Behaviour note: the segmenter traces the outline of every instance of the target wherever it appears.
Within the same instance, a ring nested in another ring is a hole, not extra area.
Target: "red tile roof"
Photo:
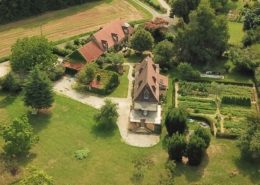
[[[79,51],[79,52],[84,58],[88,63],[92,62],[96,60],[108,49],[114,46],[119,43],[127,37],[128,35],[133,33],[133,29],[129,24],[122,20],[116,20],[104,26],[103,28],[93,35],[92,40],[77,50]],[[67,63],[63,65],[68,68],[71,68],[77,70],[77,69],[81,69],[83,64],[77,64],[73,63],[69,64]],[[104,48],[104,43],[107,43],[107,48]],[[128,34],[124,32],[124,29],[128,30]]]
[[[124,27],[127,29],[128,29],[130,35],[133,31],[133,29],[129,24],[122,20],[118,19],[106,25],[99,31],[93,35],[96,40],[96,41],[102,48],[102,41],[106,41],[108,45],[108,48],[110,48],[117,44],[119,42],[121,42],[124,38],[125,40],[126,35],[122,27]],[[118,39],[118,41],[116,42],[113,38],[112,34],[113,34],[117,35]]]
[[[144,90],[148,88],[150,92],[151,92],[153,96],[155,101],[159,102],[159,96],[161,88],[163,89],[167,89],[168,85],[168,77],[164,76],[159,73],[159,65],[154,63],[151,57],[146,57],[141,63],[136,66],[135,70],[135,74],[134,95],[134,101],[140,101],[140,95],[144,93]]]
[[[67,68],[73,69],[78,71],[82,69],[84,66],[84,64],[80,63],[74,63],[66,61],[63,63],[63,65],[66,69]]]
[[[90,42],[86,44],[78,50],[81,54],[86,60],[86,61],[90,62],[95,60],[100,57],[103,53],[103,52],[98,46],[95,42],[91,41]]]

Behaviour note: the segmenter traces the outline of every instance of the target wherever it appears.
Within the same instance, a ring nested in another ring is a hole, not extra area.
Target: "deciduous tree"
[[[53,53],[52,49],[52,45],[50,44],[46,38],[37,36],[36,36],[29,38],[27,37],[22,39],[18,39],[16,43],[12,46],[11,62],[11,66],[13,70],[18,72],[27,73],[33,69],[37,66],[42,70],[46,71],[47,73],[50,69],[54,68],[57,61],[57,57]]]
[[[151,34],[151,33],[143,29],[138,29],[133,35],[131,41],[131,45],[133,49],[139,52],[141,52],[152,49],[154,41],[154,39]]]
[[[215,15],[214,10],[210,8],[209,4],[205,2],[201,2],[197,10],[193,12],[192,11],[190,23],[184,26],[184,29],[179,29],[177,32],[176,37],[174,42],[176,47],[175,51],[178,62],[199,63],[213,62],[222,56],[223,52],[227,50],[229,36],[228,32],[227,21],[222,17]]]
[[[14,119],[11,125],[4,128],[3,131],[3,138],[5,143],[3,147],[5,153],[9,158],[16,157],[25,156],[29,151],[34,143],[37,141],[37,136],[36,138],[33,134],[33,130],[31,126],[28,122],[28,121],[27,117],[23,116],[24,117]]]
[[[108,129],[113,128],[115,125],[119,115],[117,111],[118,107],[117,108],[117,104],[114,103],[110,100],[106,99],[105,101],[105,105],[102,106],[100,110],[95,116],[95,120],[99,125],[103,126]]]

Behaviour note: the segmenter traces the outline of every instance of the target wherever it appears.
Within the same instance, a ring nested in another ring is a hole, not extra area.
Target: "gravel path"
[[[119,117],[117,123],[121,136],[124,142],[132,146],[143,147],[150,147],[155,145],[160,141],[160,137],[156,135],[144,135],[129,133],[128,130],[129,117],[130,111],[130,107],[132,103],[131,94],[133,78],[132,75],[133,68],[133,64],[125,64],[130,66],[128,77],[129,81],[128,96],[127,98],[108,98],[87,93],[80,93],[76,91],[72,88],[74,83],[75,83],[75,79],[72,77],[66,76],[64,77],[59,81],[54,84],[54,91],[58,93],[62,94],[70,98],[98,109],[103,105],[104,105],[104,101],[105,99],[109,99],[118,104],[118,109]]]
[[[11,69],[10,64],[10,62],[8,61],[6,62],[0,63],[0,78],[4,76],[9,73]]]

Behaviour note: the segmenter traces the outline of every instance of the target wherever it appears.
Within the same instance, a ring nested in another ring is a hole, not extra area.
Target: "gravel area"
[[[0,78],[4,76],[9,73],[11,69],[10,64],[10,62],[8,61],[6,62],[0,63]]]

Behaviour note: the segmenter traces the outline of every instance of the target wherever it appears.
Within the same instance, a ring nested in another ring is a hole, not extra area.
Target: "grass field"
[[[243,43],[241,43],[244,36],[243,28],[243,24],[242,23],[232,22],[228,22],[229,31],[230,37],[229,43],[235,45],[240,45]]]
[[[151,161],[151,167],[144,170],[144,184],[158,185],[159,174],[164,172],[164,166],[167,159],[167,155],[166,151],[162,149],[161,143],[154,147],[145,149],[128,146],[122,142],[118,130],[110,133],[97,129],[93,120],[93,116],[96,110],[92,108],[64,97],[56,96],[54,106],[49,114],[42,114],[36,117],[30,117],[30,123],[34,126],[35,133],[39,135],[40,139],[39,143],[34,146],[32,150],[32,155],[21,163],[22,169],[31,165],[36,166],[44,170],[55,179],[55,183],[61,185],[83,185],[87,184],[96,185],[119,185],[123,184],[128,185],[132,184],[130,179],[133,173],[133,161],[139,159],[147,159]],[[190,167],[186,165],[179,164],[176,169],[175,178],[176,184],[188,185],[189,184],[223,184],[223,182],[229,182],[234,185],[255,184],[259,183],[259,165],[254,165],[239,160],[239,152],[234,141],[219,139],[214,139],[201,166],[197,167]],[[13,118],[27,113],[23,105],[21,96],[16,97],[8,96],[0,92],[0,109],[1,117],[1,121],[8,122]],[[86,160],[78,161],[72,156],[75,151],[86,147],[90,150],[90,155]],[[0,163],[0,179],[1,185],[6,185],[14,179],[7,171],[3,171],[2,163]],[[1,138],[0,140],[0,145],[4,144]],[[235,171],[235,175],[231,174]]]
[[[0,57],[10,54],[11,45],[15,43],[18,38],[22,38],[27,36],[40,35],[41,33],[49,39],[53,41],[61,40],[66,38],[84,33],[95,30],[101,26],[115,19],[120,18],[129,21],[144,19],[150,18],[150,15],[139,6],[134,3],[130,0],[101,0],[103,1],[92,2],[66,9],[47,13],[40,16],[35,17],[4,25],[0,25]]]
[[[124,71],[125,71],[123,75],[119,76],[120,82],[119,86],[109,95],[109,97],[113,97],[126,98],[128,94],[128,86],[129,82],[128,77],[129,70],[129,66],[124,66]]]

